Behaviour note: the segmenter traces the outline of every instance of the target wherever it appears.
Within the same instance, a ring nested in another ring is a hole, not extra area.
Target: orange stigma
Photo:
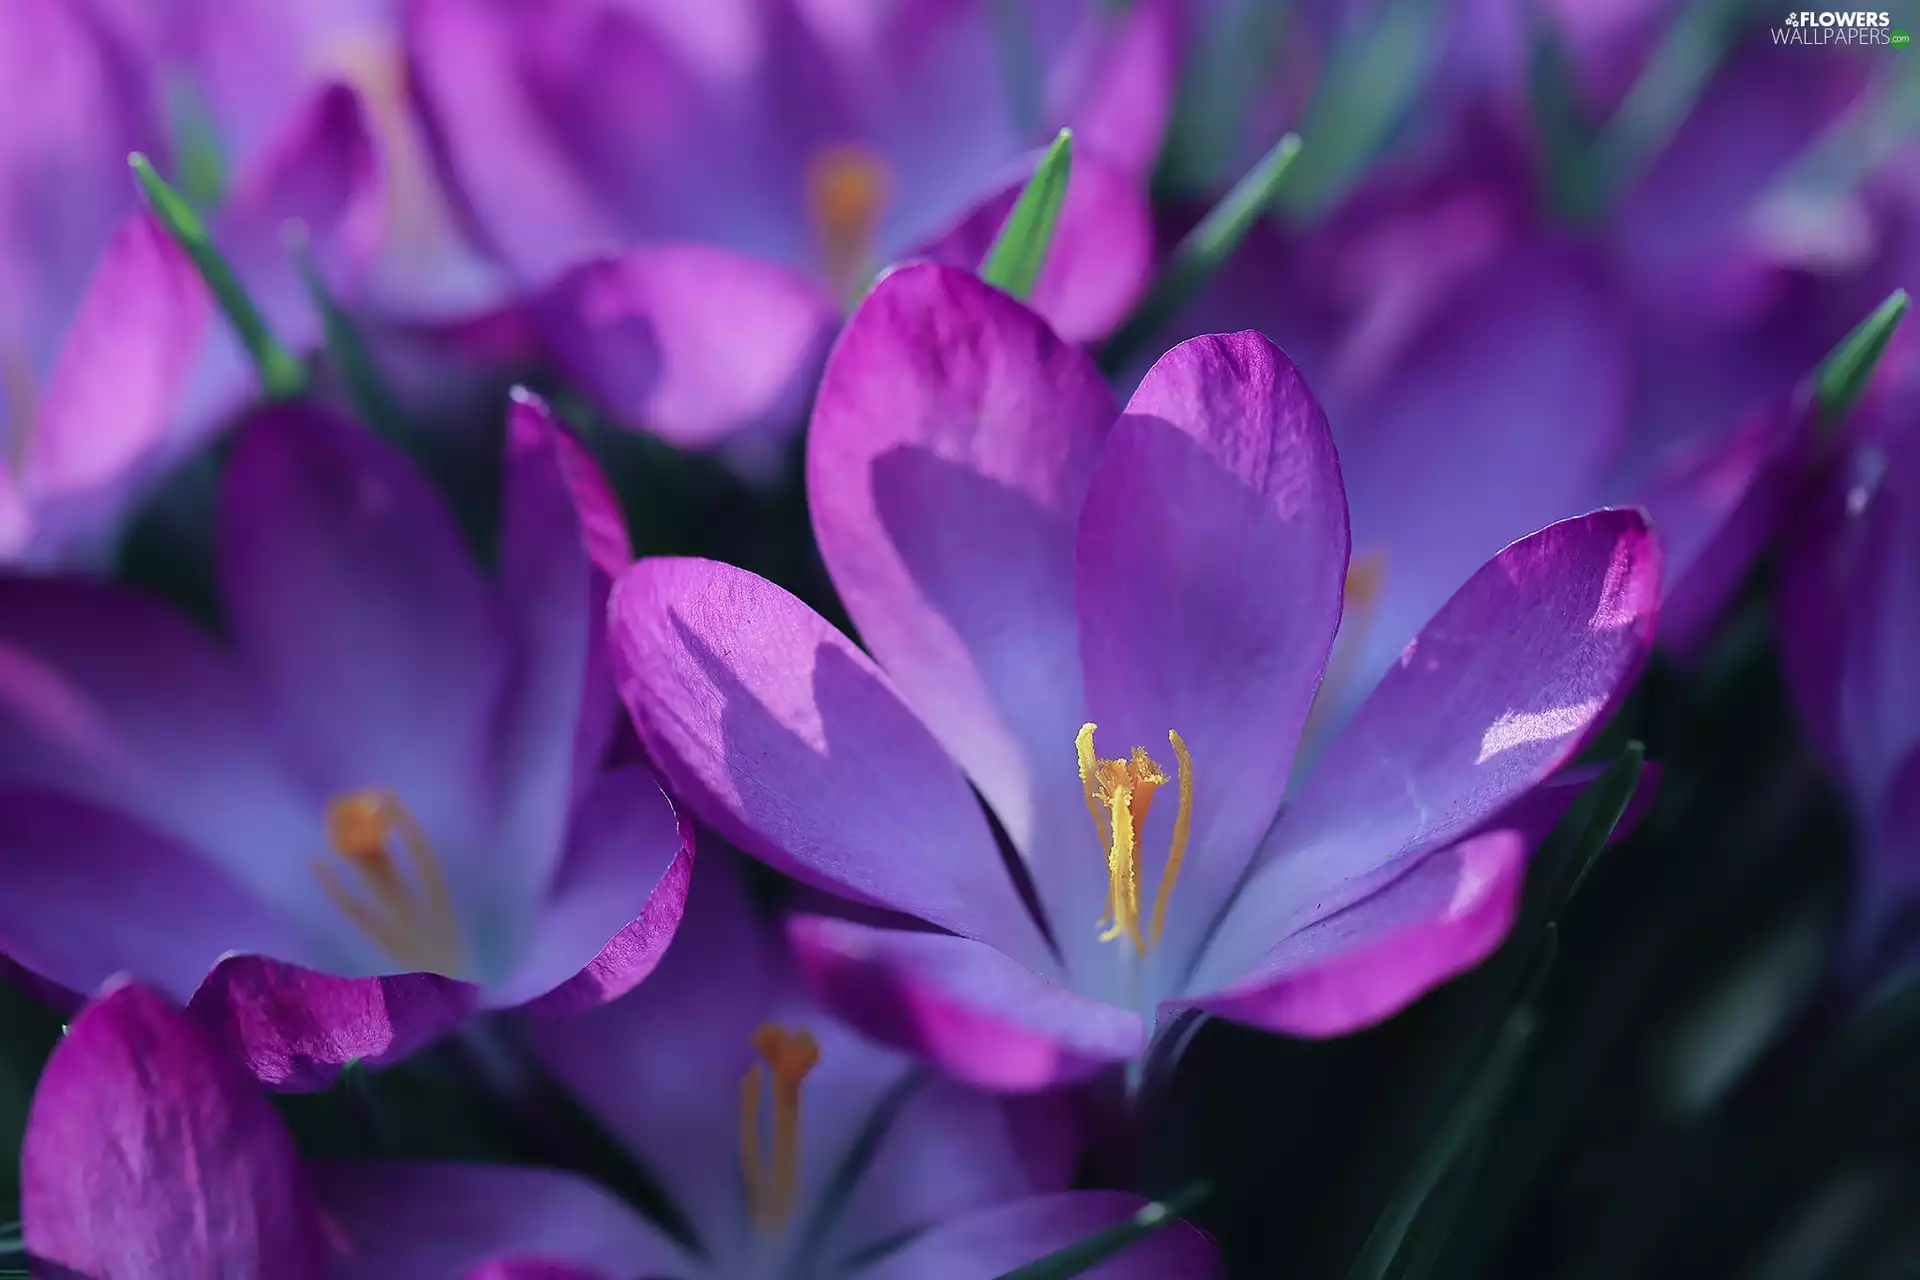
[[[327,840],[335,858],[315,860],[315,873],[326,893],[356,926],[394,960],[413,970],[459,977],[464,966],[464,950],[457,918],[442,868],[421,828],[395,795],[385,790],[367,789],[336,797],[326,807]],[[349,889],[336,866],[342,864],[356,875],[365,894]],[[413,874],[409,879],[394,855],[395,844],[402,850]]]
[[[750,1217],[762,1235],[775,1236],[787,1226],[798,1191],[800,1148],[800,1094],[803,1081],[819,1061],[819,1049],[812,1035],[803,1028],[788,1029],[766,1022],[755,1030],[750,1042],[764,1061],[752,1065],[742,1079],[740,1106],[740,1163]],[[761,1120],[762,1096],[771,1093],[770,1143],[763,1137]]]
[[[849,304],[856,300],[875,267],[874,258],[879,219],[890,197],[891,178],[882,159],[856,144],[837,144],[820,149],[810,160],[805,179],[808,214],[816,231],[822,265],[835,295]]]
[[[1183,740],[1176,731],[1169,731],[1169,741],[1177,762],[1179,803],[1167,858],[1156,890],[1149,927],[1143,932],[1141,922],[1141,838],[1155,793],[1171,779],[1142,747],[1136,746],[1126,759],[1099,759],[1094,748],[1095,723],[1086,723],[1076,737],[1080,777],[1088,810],[1108,857],[1109,883],[1107,910],[1100,920],[1103,942],[1126,936],[1142,956],[1159,941],[1164,929],[1167,904],[1176,883],[1191,834],[1193,799],[1193,763]]]

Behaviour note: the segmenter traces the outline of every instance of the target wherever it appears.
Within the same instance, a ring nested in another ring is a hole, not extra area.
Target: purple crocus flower
[[[202,284],[164,233],[136,209],[127,153],[140,148],[167,166],[160,74],[138,36],[90,6],[25,0],[0,10],[0,73],[16,106],[0,125],[0,447],[0,562],[44,563],[96,559],[146,485],[199,445],[246,401],[252,381],[237,343],[215,322]],[[372,158],[356,97],[333,85],[315,91],[235,160],[214,231],[284,338],[298,347],[317,339],[318,327],[279,239],[283,221],[295,217],[310,227],[317,256],[331,275],[350,275],[379,237]]]
[[[1864,855],[1856,901],[1853,963],[1876,976],[1920,955],[1915,903],[1920,900],[1920,662],[1920,464],[1920,383],[1908,368],[1905,386],[1887,387],[1834,456],[1787,540],[1778,585],[1779,636],[1789,687],[1813,738],[1846,786]]]
[[[640,1273],[683,1280],[847,1274],[888,1244],[911,1243],[859,1275],[993,1277],[1111,1224],[1140,1205],[1133,1197],[1101,1192],[1066,1192],[1078,1147],[1062,1098],[1006,1101],[918,1071],[910,1061],[847,1030],[806,999],[777,935],[756,918],[731,863],[703,859],[676,942],[649,983],[599,1010],[529,1025],[528,1043],[547,1068],[625,1144],[678,1210],[699,1244],[696,1252],[626,1214],[617,1235],[566,1234],[546,1220],[580,1221],[583,1211],[482,1208],[434,1183],[441,1176],[398,1168],[323,1178],[322,1195],[356,1257],[355,1276],[414,1275],[443,1238],[468,1237],[476,1252],[564,1261],[612,1278]],[[1198,1277],[1213,1273],[1213,1247],[1191,1229],[1178,1224],[1116,1260],[1111,1276]]]
[[[615,0],[416,0],[409,8],[409,51],[446,174],[486,243],[534,299],[556,361],[621,419],[686,447],[710,446],[749,426],[786,426],[801,413],[831,329],[881,265],[921,250],[977,267],[1049,128],[1068,123],[1078,131],[1071,181],[1053,252],[1036,288],[1036,304],[1068,337],[1096,338],[1118,322],[1147,282],[1153,241],[1145,184],[1163,133],[1176,65],[1174,5],[1147,0],[1118,18],[1090,0],[1007,7],[981,0],[842,7],[764,0],[695,5]]]
[[[1109,1192],[1059,1192],[1069,1148],[1036,1137],[1004,1103],[936,1079],[889,1103],[906,1064],[813,1016],[818,1062],[808,1071],[783,1053],[806,1047],[805,1030],[773,1025],[753,1033],[754,1017],[808,1015],[775,997],[778,968],[722,868],[702,874],[689,921],[690,958],[667,960],[658,978],[677,996],[588,1016],[611,1040],[570,1042],[602,1082],[634,1067],[668,1096],[634,1099],[632,1087],[591,1098],[619,1115],[647,1112],[651,1147],[690,1204],[731,1206],[698,1256],[592,1182],[561,1171],[481,1164],[301,1164],[277,1115],[217,1042],[149,987],[119,984],[81,1012],[45,1068],[29,1117],[22,1162],[24,1238],[32,1256],[93,1280],[147,1280],[158,1275],[409,1280],[616,1280],[638,1274],[670,1280],[793,1274],[774,1268],[805,1238],[830,1277],[845,1248],[890,1243],[898,1250],[858,1274],[902,1279],[985,1280],[1117,1222],[1140,1206],[1137,1198]],[[1214,1249],[1197,1231],[1176,1222],[1089,1274],[1107,1280],[1200,1280],[1215,1273]],[[822,1200],[821,1190],[876,1110],[897,1104],[865,1176],[816,1238],[802,1234]],[[760,1179],[741,1175],[746,1138],[769,1159]],[[751,1096],[770,1110],[768,1133],[749,1132]],[[790,1222],[776,1222],[777,1192],[791,1185]],[[799,1153],[795,1183],[780,1183],[785,1151]],[[773,1047],[755,1075],[749,1038]],[[720,1030],[742,1034],[718,1055]]]
[[[1438,165],[1392,162],[1317,227],[1259,230],[1170,336],[1253,326],[1282,342],[1328,402],[1353,515],[1353,564],[1343,628],[1316,728],[1330,728],[1349,714],[1432,612],[1498,548],[1549,522],[1606,504],[1642,505],[1658,525],[1667,555],[1661,639],[1683,657],[1699,648],[1772,534],[1809,462],[1813,405],[1805,383],[1819,360],[1896,282],[1881,263],[1818,271],[1768,258],[1749,224],[1820,122],[1830,122],[1859,90],[1859,75],[1781,64],[1770,51],[1749,49],[1730,61],[1609,222],[1581,232],[1550,224],[1538,211],[1542,176],[1526,145],[1486,122],[1461,130]],[[1466,510],[1452,498],[1464,486],[1479,496]]]
[[[601,768],[616,711],[599,636],[606,581],[627,561],[624,527],[597,470],[535,400],[519,397],[509,420],[498,578],[483,577],[443,501],[402,457],[363,428],[310,406],[263,409],[242,428],[222,480],[217,535],[226,624],[218,641],[170,610],[115,586],[71,580],[0,578],[0,861],[10,889],[0,902],[0,947],[34,973],[80,993],[125,970],[192,1006],[266,1082],[291,1089],[321,1084],[346,1060],[391,1061],[480,1006],[591,1004],[627,989],[651,968],[676,924],[690,868],[688,837],[645,767]]]
[[[965,1079],[1026,1088],[1139,1054],[1162,1013],[1193,1006],[1280,1031],[1334,1035],[1379,1019],[1487,953],[1505,931],[1539,814],[1508,810],[1578,749],[1640,666],[1651,638],[1661,555],[1638,512],[1608,510],[1556,524],[1503,550],[1440,608],[1282,809],[1296,747],[1339,621],[1348,556],[1347,503],[1324,415],[1287,357],[1257,333],[1195,338],[1161,359],[1122,413],[1087,358],[1020,304],[959,270],[923,263],[888,274],[855,314],[828,364],[810,434],[809,499],[823,556],[872,659],[801,603],[750,573],[697,559],[642,561],[616,586],[611,623],[623,697],[673,792],[747,851],[807,881],[939,926],[926,933],[814,917],[794,926],[804,961],[841,1010],[870,1032],[925,1053]],[[1040,920],[1023,904],[968,781],[989,805],[1034,886]]]

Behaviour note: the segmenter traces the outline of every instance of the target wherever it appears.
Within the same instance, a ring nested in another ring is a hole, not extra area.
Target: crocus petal
[[[358,1060],[373,1068],[396,1062],[461,1023],[475,1008],[479,992],[471,985],[436,975],[420,973],[361,978],[339,977],[256,955],[228,956],[209,974],[188,1005],[188,1013],[234,1061],[241,1062],[261,1083],[283,1091],[311,1091],[329,1086],[343,1065]]]
[[[238,175],[217,227],[219,241],[282,340],[300,348],[319,340],[318,320],[284,239],[289,222],[299,222],[311,236],[312,250],[335,289],[350,283],[378,248],[384,204],[377,149],[360,96],[342,83],[320,87],[290,120],[284,132]]]
[[[322,798],[374,786],[392,790],[434,841],[458,900],[491,900],[492,877],[512,871],[481,859],[494,798],[487,757],[508,666],[506,635],[497,607],[442,499],[397,452],[364,428],[309,406],[262,409],[243,429],[223,480],[218,531],[224,598],[239,654],[262,690],[313,794]]]
[[[1077,147],[1073,158],[1067,195],[1043,266],[1032,293],[1031,305],[1063,339],[1083,343],[1100,339],[1117,327],[1145,291],[1153,269],[1154,227],[1144,187],[1112,162]],[[1030,176],[1031,165],[1021,176],[978,204],[925,251],[927,258],[975,272],[985,259]]]
[[[1070,1090],[1001,1099],[937,1075],[912,1076],[911,1092],[891,1117],[833,1228],[820,1247],[824,1275],[858,1274],[856,1260],[942,1222],[996,1204],[1062,1190],[1071,1184],[1082,1147],[1075,1112],[1079,1103]],[[868,1091],[865,1105],[875,1109],[881,1094]],[[818,1102],[809,1096],[803,1104],[811,1110]],[[847,1036],[846,1043],[860,1045],[858,1037]],[[928,1152],[940,1152],[939,1160],[928,1160]]]
[[[790,1003],[795,984],[748,896],[741,867],[726,857],[708,856],[699,863],[675,942],[650,978],[619,1001],[564,1017],[543,1019],[531,1027],[526,1043],[548,1071],[591,1111],[652,1173],[704,1242],[715,1248],[736,1233],[741,1211],[738,1175],[739,1082],[754,1055],[749,1042],[756,1028]],[[808,1141],[816,1137],[809,1109]]]
[[[463,1280],[476,1266],[500,1257],[537,1258],[611,1276],[641,1275],[669,1280],[690,1280],[700,1269],[664,1234],[599,1186],[575,1175],[550,1170],[494,1165],[396,1163],[317,1165],[313,1174],[318,1198],[340,1243],[331,1274],[339,1280]]]
[[[1603,501],[1599,483],[1626,430],[1631,369],[1621,319],[1565,253],[1531,249],[1506,255],[1453,286],[1406,350],[1393,357],[1375,385],[1335,411],[1352,520],[1355,567],[1368,567],[1369,588],[1356,579],[1323,715],[1330,730],[1352,713],[1422,626],[1486,560],[1516,538]],[[1362,361],[1362,336],[1349,343],[1348,364]],[[1374,317],[1373,331],[1390,331],[1394,322]]]
[[[265,906],[225,870],[202,859],[170,837],[126,815],[80,800],[43,792],[0,792],[0,873],[9,889],[0,898],[0,936],[9,955],[37,974],[76,992],[94,991],[115,973],[130,972],[184,1003],[223,955],[232,951],[265,951],[298,957],[307,951],[301,931]]]
[[[1697,651],[1778,528],[1798,491],[1813,438],[1812,398],[1803,396],[1772,411],[1753,415],[1726,436],[1697,438],[1650,477],[1637,493],[1660,532],[1669,567],[1661,620],[1661,641],[1670,651],[1685,655]]]
[[[621,695],[671,791],[742,849],[807,882],[906,913],[998,947],[1037,969],[1047,966],[1044,943],[1013,888],[980,808],[950,760],[882,672],[831,625],[790,594],[751,573],[712,561],[655,558],[637,563],[618,583],[609,613]]]
[[[1517,832],[1501,830],[1476,836],[1419,862],[1412,871],[1376,894],[1295,934],[1281,951],[1270,953],[1262,972],[1284,971],[1284,976],[1251,988],[1237,988],[1197,1003],[1217,1015],[1279,1033],[1306,1036],[1335,1036],[1351,1033],[1386,1018],[1439,983],[1480,963],[1505,937],[1515,915],[1529,845]]]
[[[499,1007],[535,1000],[530,1012],[555,1013],[576,1011],[618,997],[651,973],[672,940],[682,914],[693,862],[692,827],[680,821],[649,770],[637,764],[602,776],[575,807],[567,848],[527,953],[505,987],[488,992],[488,1002]]]
[[[1010,1271],[1121,1223],[1145,1206],[1144,1200],[1118,1192],[1083,1190],[1021,1200],[944,1222],[861,1274],[871,1280],[976,1280]],[[1165,1225],[1104,1263],[1078,1274],[1091,1280],[1207,1280],[1220,1274],[1220,1262],[1213,1242],[1184,1220]]]
[[[489,1261],[469,1273],[464,1280],[606,1280],[602,1273],[569,1264],[539,1260],[514,1259]]]
[[[206,290],[170,236],[144,214],[123,222],[90,280],[77,317],[66,336],[34,423],[22,428],[26,444],[21,460],[20,481],[40,510],[39,559],[55,556],[73,541],[89,542],[113,531],[140,486],[163,462],[167,426],[201,343],[210,308]]]
[[[1191,843],[1175,890],[1165,943],[1171,955],[1187,956],[1226,898],[1279,808],[1299,738],[1339,622],[1348,549],[1347,516],[1338,464],[1324,414],[1292,363],[1266,337],[1249,332],[1192,339],[1161,358],[1141,383],[1103,456],[1081,515],[1078,534],[1078,604],[1091,719],[1100,725],[1095,748],[1109,758],[1143,745],[1174,776],[1168,731],[1178,731],[1191,754],[1194,796]],[[1107,895],[1107,868],[1094,832],[1082,814],[1083,892],[1061,929],[1099,945],[1095,927]],[[1171,842],[1177,804],[1169,784],[1142,836],[1144,885],[1157,882],[1159,861]]]
[[[483,239],[522,280],[543,281],[573,263],[619,244],[616,226],[560,147],[517,65],[529,28],[546,10],[546,5],[481,3],[476,0],[421,0],[406,7],[406,43],[418,90],[417,98],[441,169]]]
[[[53,790],[131,814],[222,865],[233,878],[292,916],[314,896],[312,874],[303,859],[261,857],[262,848],[307,848],[320,833],[318,810],[274,760],[256,705],[212,640],[171,611],[134,593],[92,582],[55,579],[0,579],[0,777],[7,786]]]
[[[1179,0],[1142,0],[1133,4],[1117,20],[1093,5],[1092,29],[1057,72],[1053,88],[1063,118],[1074,128],[1076,150],[1110,157],[1137,181],[1143,182],[1152,174],[1174,106],[1182,55],[1180,26],[1185,15]],[[1074,164],[1077,173],[1082,154],[1076,154]]]
[[[816,284],[795,270],[722,248],[696,244],[652,245],[582,264],[556,281],[538,300],[535,308],[558,366],[621,423],[684,448],[709,448],[749,429],[781,427],[798,422],[836,319],[835,303]]]
[[[1235,901],[1190,985],[1197,991],[1258,980],[1285,960],[1275,949],[1312,921],[1325,919],[1409,872],[1416,859],[1473,831],[1574,754],[1638,672],[1651,642],[1660,584],[1661,551],[1641,513],[1607,510],[1555,524],[1499,553],[1439,611],[1320,760],[1263,849],[1261,864]]]
[[[1109,1063],[1132,1059],[1146,1047],[1146,1026],[1137,1013],[1088,998],[1044,978],[987,947],[953,935],[888,929],[822,916],[797,916],[788,932],[800,967],[822,1002],[863,1033],[937,1066],[951,1076],[983,1088],[1019,1092],[1041,1089],[1087,1076]]]
[[[320,1227],[293,1144],[271,1106],[183,1016],[152,991],[130,983],[105,994],[76,1018],[44,1069],[29,1115],[22,1158],[22,1215],[26,1247],[31,1256],[95,1280],[138,1280],[166,1274],[240,1280],[267,1275],[316,1279],[324,1274]]]
[[[124,159],[130,151],[154,148],[161,140],[157,89],[147,62],[124,44],[94,10],[52,0],[23,0],[0,7],[0,80],[16,105],[0,126],[0,304],[0,343],[6,344],[9,380],[24,367],[42,375],[51,367],[64,330],[103,250],[135,203]]]
[[[1117,413],[1111,394],[1088,358],[1053,335],[1036,315],[967,272],[919,263],[884,277],[851,319],[829,362],[816,405],[808,456],[809,500],[823,557],[858,631],[914,709],[985,795],[1050,900],[1072,873],[1038,854],[1056,844],[1047,835],[1081,810],[1072,764],[1073,738],[1085,718],[1073,605],[1073,526],[1102,442]]]
[[[498,737],[498,773],[505,795],[497,825],[499,845],[521,851],[513,869],[523,875],[515,894],[541,895],[561,853],[569,805],[596,777],[619,712],[605,645],[605,605],[612,581],[632,559],[620,506],[590,456],[555,420],[543,401],[516,389],[509,412],[503,469],[499,577],[507,621],[513,629],[513,680]]]

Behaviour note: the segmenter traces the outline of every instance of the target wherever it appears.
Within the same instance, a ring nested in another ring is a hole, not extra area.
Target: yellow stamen
[[[1174,885],[1177,880],[1191,834],[1193,794],[1193,768],[1190,754],[1178,731],[1169,730],[1169,740],[1177,761],[1180,800],[1166,863],[1156,894],[1149,945],[1158,945],[1164,929],[1166,908]]]
[[[1141,955],[1158,942],[1163,931],[1166,906],[1179,873],[1191,832],[1193,796],[1192,761],[1182,738],[1172,730],[1168,736],[1177,758],[1180,799],[1172,841],[1156,892],[1150,930],[1144,934],[1141,927],[1140,842],[1155,793],[1171,779],[1142,747],[1135,747],[1127,759],[1099,759],[1094,748],[1095,723],[1087,723],[1075,737],[1083,790],[1097,836],[1107,850],[1109,889],[1106,912],[1098,922],[1103,942],[1127,936]]]
[[[411,969],[460,977],[465,954],[451,894],[438,859],[423,831],[395,794],[372,788],[334,798],[326,808],[327,841],[336,858],[358,877],[367,897],[353,891],[345,883],[332,860],[316,859],[314,870],[325,892],[355,925],[392,958]],[[392,854],[396,842],[404,852],[414,876],[409,880]]]
[[[750,1042],[764,1061],[752,1065],[741,1081],[740,1165],[750,1215],[757,1229],[769,1237],[781,1231],[789,1220],[798,1191],[800,1150],[800,1095],[802,1083],[820,1059],[815,1039],[803,1028],[788,1029],[767,1022],[756,1029]],[[769,1146],[764,1152],[760,1110],[763,1091],[771,1093],[773,1111]]]
[[[890,197],[891,179],[884,162],[870,151],[853,143],[824,147],[811,158],[805,178],[807,210],[817,234],[822,265],[834,293],[849,304],[857,298],[874,266],[875,243],[880,217]]]

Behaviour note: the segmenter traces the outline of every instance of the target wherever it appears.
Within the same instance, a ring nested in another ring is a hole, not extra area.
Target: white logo
[[[1796,11],[1786,14],[1783,25],[1771,29],[1772,42],[1777,45],[1799,44],[1814,45],[1888,45],[1891,14],[1885,11],[1829,11]]]

